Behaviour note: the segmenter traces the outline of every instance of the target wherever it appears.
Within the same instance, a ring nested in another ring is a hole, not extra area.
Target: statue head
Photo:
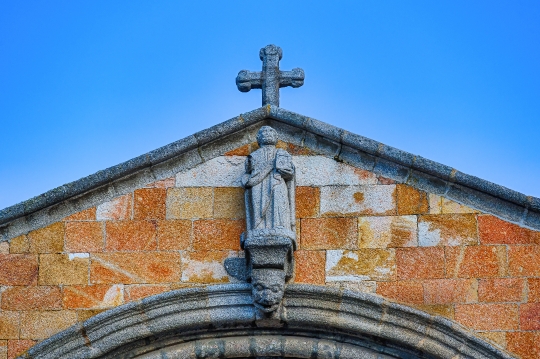
[[[251,274],[252,290],[252,294],[255,306],[266,313],[272,312],[276,310],[280,304],[283,297],[285,286],[285,270],[271,269],[263,268],[265,269],[253,269]]]
[[[258,132],[256,138],[259,145],[259,146],[270,145],[276,145],[278,141],[278,135],[277,133],[272,127],[268,126],[262,126]]]

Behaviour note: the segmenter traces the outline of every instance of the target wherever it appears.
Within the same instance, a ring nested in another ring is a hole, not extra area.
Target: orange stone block
[[[476,280],[466,279],[435,279],[433,280],[427,280],[423,282],[424,294],[424,299],[426,304],[442,304],[465,303],[472,303],[478,301],[478,284]]]
[[[21,285],[36,285],[38,276],[38,259],[37,255],[21,254],[0,254],[0,285],[8,285],[12,286]]]
[[[479,279],[478,298],[480,302],[521,302],[524,297],[525,280],[517,278],[494,278],[490,279]]]
[[[26,287],[20,286],[15,287],[8,287],[2,294],[2,310],[32,310],[36,309],[40,310],[55,309],[62,309],[62,295],[59,287],[55,286],[30,286]]]
[[[106,308],[104,309],[90,309],[76,310],[77,316],[77,321],[80,322],[86,321],[88,319],[106,310],[109,310]]]
[[[39,229],[28,233],[28,237],[30,244],[29,252],[33,253],[57,253],[63,251],[64,239],[64,222],[58,222],[50,225],[44,228]]]
[[[540,333],[536,332],[508,332],[507,335],[507,350],[518,355],[523,359],[536,359],[540,358]]]
[[[403,184],[396,184],[397,203],[397,207],[398,215],[419,214],[429,213],[429,208],[428,195],[426,192],[420,191],[410,186]]]
[[[528,297],[527,295],[528,302],[540,302],[540,278],[528,278],[527,280],[528,292]]]
[[[455,320],[468,327],[477,330],[517,330],[519,325],[518,318],[518,306],[514,304],[469,304],[459,305],[459,304],[455,306]]]
[[[158,221],[157,234],[158,248],[161,250],[186,250],[191,247],[192,239],[192,221],[188,220],[166,220],[162,221]]]
[[[167,188],[174,187],[176,182],[175,176],[170,178],[168,178],[150,183],[145,186],[145,188]]]
[[[25,352],[37,343],[36,341],[32,340],[9,340],[8,343],[8,354],[7,358],[9,359],[13,359],[19,356]]]
[[[47,338],[65,329],[77,322],[77,317],[75,311],[60,310],[62,311],[37,311],[21,312],[21,322],[20,339],[32,339],[39,340]]]
[[[9,251],[11,253],[29,253],[30,245],[29,239],[26,235],[22,235],[11,239]]]
[[[0,339],[0,359],[7,359],[8,351],[8,340],[4,340]]]
[[[0,311],[0,338],[5,339],[19,339],[20,319],[19,312],[13,311]]]
[[[214,218],[224,218],[237,219],[245,217],[245,210],[244,189],[237,187],[220,187],[214,189]]]
[[[166,204],[167,208],[167,219],[188,219],[213,218],[213,188],[207,187],[197,187],[191,188],[169,188],[167,191],[167,200]]]
[[[527,303],[520,305],[520,326],[521,330],[540,330],[540,303]]]
[[[132,209],[132,194],[127,194],[116,198],[108,202],[99,205],[96,210],[96,216],[97,220],[126,220],[131,219]]]
[[[478,218],[478,225],[481,244],[531,244],[533,239],[532,231],[518,226],[518,225],[510,223],[490,215],[480,215]]]
[[[106,251],[148,251],[157,249],[157,243],[156,236],[157,232],[156,223],[151,221],[120,221],[116,222],[106,222]]]
[[[167,252],[150,252],[148,253],[114,253],[92,254],[90,273],[91,283],[100,284],[115,284],[120,283],[127,284],[148,283],[146,284],[159,283],[168,283],[180,281],[181,269],[181,261],[179,253]]]
[[[509,246],[508,253],[509,271],[511,276],[521,276],[540,277],[540,246],[535,245],[533,246]]]
[[[227,152],[223,155],[228,156],[248,156],[251,152],[251,144],[247,144],[240,147]]]
[[[441,214],[439,215],[427,215],[419,216],[418,220],[419,246],[451,246],[474,245],[478,244],[477,224],[475,214]]]
[[[295,274],[294,281],[297,283],[304,283],[324,285],[325,283],[325,273],[326,251],[310,251],[300,250],[294,252],[295,260]]]
[[[104,226],[102,222],[89,221],[87,222],[66,222],[65,227],[65,247],[66,251],[74,253],[87,252],[102,252],[104,247],[103,232],[103,228]]]
[[[452,305],[431,305],[421,304],[412,305],[418,309],[426,312],[432,315],[445,317],[450,319],[454,319],[454,306]]]
[[[96,207],[91,207],[91,208],[81,211],[64,218],[64,221],[91,221],[96,220]]]
[[[126,297],[126,302],[138,300],[146,297],[162,293],[170,290],[170,287],[165,285],[130,285],[125,287]]]
[[[80,255],[48,254],[40,255],[39,278],[39,285],[63,285],[86,284],[88,283],[88,268],[89,262],[88,255]]]
[[[133,217],[136,220],[161,219],[165,219],[166,211],[166,188],[143,188],[134,191],[134,198],[133,202],[134,206]]]
[[[0,254],[9,254],[10,252],[10,246],[9,242],[5,241],[4,242],[0,242]]]
[[[419,247],[417,248],[400,248],[396,249],[397,273],[399,279],[419,279],[440,278],[444,278],[444,252],[443,248],[437,247]]]
[[[394,281],[396,276],[396,266],[395,251],[392,249],[382,249],[369,248],[350,251],[352,250],[328,250],[326,254],[326,282],[344,281],[361,282],[368,280],[387,281]]]
[[[424,297],[422,284],[418,282],[400,281],[395,282],[378,282],[376,293],[386,298],[396,301],[409,304],[422,304]]]
[[[200,220],[194,221],[194,239],[193,246],[194,250],[240,250],[240,235],[245,229],[245,220],[222,220]]]
[[[317,187],[308,187],[300,186],[296,188],[296,218],[303,218],[316,217],[319,215],[320,197],[320,189]]]
[[[236,252],[222,251],[198,251],[194,252],[184,252],[182,256],[182,282],[202,283],[206,284],[213,283],[224,283],[229,282],[229,278],[223,264],[226,258],[233,256],[236,257]]]
[[[502,348],[506,348],[507,343],[506,338],[506,332],[478,332],[478,334],[492,342],[494,344]]]
[[[69,309],[96,308],[114,307],[123,304],[124,300],[123,293],[123,285],[105,285],[65,286],[63,289],[63,302],[64,308]]]
[[[358,248],[358,231],[356,218],[309,218],[301,220],[301,247],[304,249],[314,250],[321,249],[354,249]]]
[[[472,278],[483,278],[505,276],[507,271],[506,264],[506,246],[465,246],[463,247],[445,247],[446,263],[446,271],[447,277]]]

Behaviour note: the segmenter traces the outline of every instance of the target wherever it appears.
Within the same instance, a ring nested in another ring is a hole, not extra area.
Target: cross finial
[[[304,71],[299,68],[295,68],[291,71],[280,71],[279,66],[279,62],[282,57],[282,49],[274,45],[268,45],[261,49],[259,55],[263,63],[263,68],[261,72],[253,72],[246,70],[240,71],[236,79],[237,88],[242,92],[248,92],[253,88],[262,89],[262,106],[271,105],[279,107],[279,88],[289,86],[296,88],[302,86],[304,82]]]

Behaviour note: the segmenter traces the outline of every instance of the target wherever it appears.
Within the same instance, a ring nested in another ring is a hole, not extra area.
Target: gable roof
[[[40,195],[0,211],[0,242],[57,221],[67,216],[129,192],[148,183],[169,177],[179,170],[190,168],[233,149],[254,141],[256,132],[261,125],[269,124],[278,131],[282,140],[298,145],[304,145],[328,156],[351,165],[447,198],[520,225],[540,230],[540,199],[520,193],[419,156],[406,152],[314,119],[271,105],[267,105],[236,117],[115,166],[100,171],[76,181],[65,184]]]

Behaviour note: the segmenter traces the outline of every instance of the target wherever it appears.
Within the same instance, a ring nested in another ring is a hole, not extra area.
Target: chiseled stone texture
[[[294,282],[321,285],[345,291],[350,290],[378,295],[390,301],[399,302],[432,314],[455,320],[488,340],[525,358],[540,358],[540,232],[518,224],[508,222],[446,198],[318,154],[298,141],[295,145],[280,141],[277,146],[291,152],[296,169],[296,225],[298,246]],[[239,182],[246,156],[258,148],[254,142],[244,142],[240,147],[221,152],[219,156],[180,172],[167,174],[168,178],[141,185],[131,192],[112,197],[54,223],[18,236],[0,246],[0,355],[14,357],[46,337],[113,307],[175,289],[238,281],[225,272],[224,262],[227,258],[244,256],[238,237],[246,229],[244,191]]]

